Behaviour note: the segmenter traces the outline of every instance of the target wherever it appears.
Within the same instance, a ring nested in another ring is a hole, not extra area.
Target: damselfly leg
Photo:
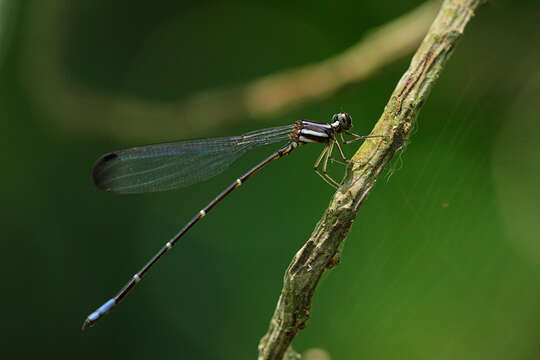
[[[343,144],[349,144],[360,140],[364,140],[370,138],[385,137],[381,135],[375,135],[361,136],[351,132],[345,130],[339,134],[342,140]],[[343,134],[343,132],[353,137],[353,139],[349,140],[345,140]]]
[[[314,171],[330,185],[336,189],[340,186],[342,182],[339,182],[332,178],[327,172],[327,168],[328,160],[346,166],[351,160],[347,159],[342,149],[338,140],[334,138],[327,144],[317,159],[314,165]],[[351,132],[344,130],[345,131],[339,133],[339,135],[343,144],[349,144],[361,140],[372,138],[383,137],[380,135],[375,135],[361,136]],[[336,159],[332,157],[334,145],[337,147],[341,160]],[[344,132],[353,137],[353,139],[349,140],[345,140],[343,133]],[[322,169],[318,169],[321,163],[322,161]]]
[[[325,147],[319,156],[317,160],[314,165],[314,171],[326,182],[333,187],[337,189],[341,184],[331,177],[327,172],[328,160],[337,161],[331,157],[335,144],[338,147],[340,155],[345,162],[344,165],[348,161],[342,151],[337,139],[332,139]],[[318,169],[321,163],[322,161],[322,169]]]

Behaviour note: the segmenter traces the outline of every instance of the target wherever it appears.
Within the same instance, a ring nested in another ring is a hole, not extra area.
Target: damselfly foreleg
[[[331,140],[325,148],[319,157],[314,165],[314,169],[316,173],[324,179],[328,184],[337,189],[341,185],[337,181],[332,178],[327,172],[327,168],[328,160],[330,157],[336,140]],[[319,169],[319,166],[322,160],[322,169]],[[323,160],[324,157],[324,162]]]

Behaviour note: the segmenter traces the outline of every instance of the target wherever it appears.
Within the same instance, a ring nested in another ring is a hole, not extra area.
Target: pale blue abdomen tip
[[[97,310],[100,314],[104,314],[108,312],[116,303],[114,299],[110,299]]]
[[[96,311],[92,313],[88,316],[87,321],[89,322],[93,322],[97,320],[100,316],[100,313],[97,311]]]
[[[93,322],[97,320],[103,315],[110,311],[111,309],[115,304],[116,303],[114,299],[110,299],[104,304],[95,311],[88,316],[88,322],[92,323]]]

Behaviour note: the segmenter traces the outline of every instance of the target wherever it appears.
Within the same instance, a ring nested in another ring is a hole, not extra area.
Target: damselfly
[[[343,144],[347,144],[359,140],[377,136],[360,136],[349,131],[352,126],[352,119],[346,112],[333,115],[331,123],[323,123],[301,119],[293,124],[250,132],[239,136],[180,141],[131,148],[106,154],[97,161],[93,169],[93,179],[96,186],[103,190],[118,193],[137,193],[163,191],[191,185],[210,178],[222,172],[248,151],[257,147],[277,142],[288,142],[283,146],[236,180],[201,210],[138,271],[115,296],[89,315],[84,322],[82,329],[91,326],[123,299],[162,256],[175,245],[178,240],[223,199],[257,172],[273,161],[287,155],[297,147],[309,143],[321,143],[326,145],[314,164],[315,172],[332,186],[338,187],[339,183],[327,174],[327,165],[329,160],[340,161],[331,157],[335,145],[342,162],[348,162],[336,137],[338,133]],[[345,141],[343,133],[350,135],[353,139]]]

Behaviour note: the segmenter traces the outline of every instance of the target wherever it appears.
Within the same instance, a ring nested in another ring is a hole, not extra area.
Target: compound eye
[[[338,123],[339,129],[346,130],[350,129],[352,126],[352,119],[348,113],[342,112],[343,113],[338,113],[333,115],[332,118],[332,123]]]
[[[336,120],[339,121],[340,126],[344,129],[347,130],[351,128],[352,124],[352,120],[349,114],[345,113],[340,113],[335,115]]]
[[[351,128],[352,124],[352,119],[348,113],[343,113],[344,119],[344,125],[347,129]]]

